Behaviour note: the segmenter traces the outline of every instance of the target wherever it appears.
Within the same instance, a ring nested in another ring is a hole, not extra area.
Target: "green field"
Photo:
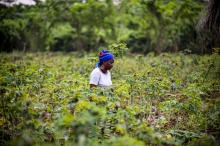
[[[67,54],[61,53],[30,53],[22,54],[18,53],[4,54],[0,54],[0,145],[60,145],[93,146],[97,145],[116,146],[124,145],[129,146],[162,145],[218,145],[220,137],[220,56],[216,54],[201,56],[181,52],[176,54],[170,54],[166,53],[156,56],[150,53],[146,56],[138,55],[126,55],[121,58],[116,58],[114,67],[111,71],[112,77],[113,87],[104,89],[97,88],[89,89],[89,76],[97,61],[96,54],[86,54],[82,55],[71,53]]]

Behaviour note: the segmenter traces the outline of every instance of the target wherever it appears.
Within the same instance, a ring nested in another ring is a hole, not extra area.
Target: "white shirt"
[[[94,69],[90,75],[90,84],[93,84],[98,86],[99,87],[111,86],[112,84],[111,78],[111,74],[108,70],[106,74],[104,74],[98,67]]]

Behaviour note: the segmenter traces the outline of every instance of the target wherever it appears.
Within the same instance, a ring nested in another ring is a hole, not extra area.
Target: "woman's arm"
[[[90,88],[95,87],[97,87],[100,79],[100,75],[101,76],[99,71],[96,69],[94,69],[91,74],[90,77],[90,83],[89,81],[90,85]]]

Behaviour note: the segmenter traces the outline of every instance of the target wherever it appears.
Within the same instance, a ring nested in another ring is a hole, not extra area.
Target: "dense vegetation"
[[[0,141],[0,145],[64,145],[93,146],[100,145],[113,146],[178,145],[218,145],[220,141],[220,68],[219,32],[220,24],[220,5],[218,0],[209,0],[209,5],[205,8],[204,0],[119,0],[117,4],[110,0],[47,0],[43,2],[39,0],[35,0],[36,4],[32,6],[22,5],[6,6],[0,3]],[[116,57],[114,67],[111,71],[114,86],[109,88],[89,88],[89,76],[97,61],[97,51],[108,47]]]
[[[196,30],[196,26],[199,20],[203,15],[205,2],[201,0],[123,0],[119,3],[115,4],[110,0],[87,0],[83,2],[82,0],[48,0],[44,2],[36,0],[36,5],[32,6],[21,5],[7,6],[0,4],[0,32],[1,42],[0,51],[10,52],[14,50],[27,51],[84,51],[96,51],[103,47],[106,47],[110,44],[123,42],[127,44],[132,52],[146,53],[153,52],[159,54],[162,52],[177,52],[187,49],[199,54],[212,53],[213,45],[212,37],[217,37],[210,35],[201,35]],[[211,19],[210,23],[215,22]],[[218,7],[212,11],[217,10]]]
[[[119,146],[123,145],[132,146],[159,145],[218,145],[220,138],[220,67],[220,57],[217,52],[210,55],[201,56],[186,54],[189,52],[182,52],[175,54],[171,54],[163,53],[156,57],[151,53],[146,56],[129,54],[121,58],[116,58],[114,68],[111,70],[114,87],[103,89],[97,88],[89,89],[89,76],[91,71],[96,63],[97,59],[96,54],[89,54],[79,57],[79,54],[47,53],[34,53],[21,54],[17,53],[7,54],[1,54],[0,58],[0,108],[0,145],[68,145],[89,146],[94,145]],[[123,54],[116,50],[115,54]]]

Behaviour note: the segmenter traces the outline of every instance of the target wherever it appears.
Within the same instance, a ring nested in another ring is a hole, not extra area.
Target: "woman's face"
[[[114,62],[114,59],[112,59],[104,62],[105,68],[106,70],[110,70],[113,66]]]

